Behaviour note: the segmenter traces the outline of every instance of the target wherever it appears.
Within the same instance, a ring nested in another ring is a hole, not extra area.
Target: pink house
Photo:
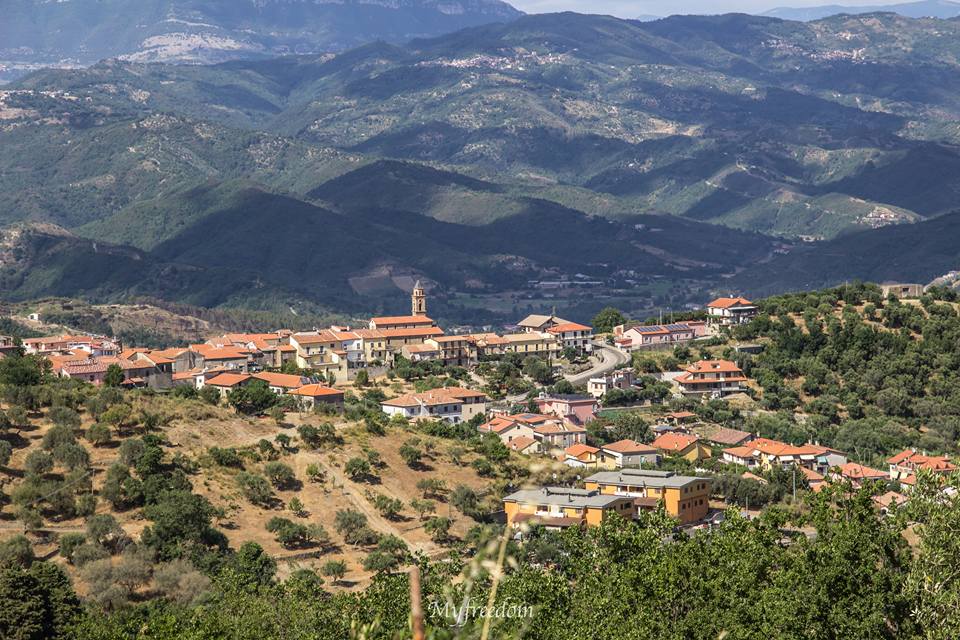
[[[576,425],[583,425],[593,420],[599,408],[598,402],[594,397],[575,395],[559,395],[555,396],[544,396],[537,399],[536,403],[541,413],[554,415],[569,421]]]

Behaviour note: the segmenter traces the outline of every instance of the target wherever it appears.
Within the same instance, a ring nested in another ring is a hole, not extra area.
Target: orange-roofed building
[[[327,330],[310,332],[296,333],[290,336],[290,345],[296,350],[295,361],[299,368],[312,370],[335,376],[339,380],[346,380],[349,374],[349,357],[341,341],[334,332]]]
[[[533,438],[525,436],[520,436],[510,441],[507,445],[508,448],[524,455],[530,455],[537,454],[542,452],[542,444]]]
[[[222,367],[247,372],[252,358],[252,353],[249,349],[234,347],[218,347],[206,344],[191,345],[190,349],[196,353],[195,365],[204,368],[213,368]]]
[[[446,387],[419,393],[413,393],[386,400],[381,403],[382,411],[389,416],[399,415],[413,420],[428,419],[441,419],[455,423],[469,420],[476,415],[483,414],[489,399],[484,393],[459,387]]]
[[[727,326],[747,323],[758,314],[758,307],[744,297],[720,297],[707,304],[707,313],[709,322],[716,325]]]
[[[508,443],[515,438],[522,437],[533,438],[533,428],[536,423],[532,423],[519,419],[514,416],[510,416],[500,415],[479,426],[478,429],[481,433],[495,433],[504,443]]]
[[[712,457],[711,448],[701,442],[697,436],[674,432],[669,432],[661,435],[651,443],[654,448],[665,455],[678,456],[694,462]]]
[[[431,327],[436,327],[435,321],[427,316],[412,315],[406,316],[388,316],[371,318],[369,322],[369,328],[379,330],[406,329],[421,329]]]
[[[253,375],[253,377],[266,382],[270,389],[278,394],[284,394],[296,389],[300,388],[309,383],[309,379],[296,375],[271,372],[261,372]]]
[[[681,374],[674,379],[684,394],[699,395],[708,394],[718,397],[742,391],[742,385],[748,380],[740,369],[735,363],[725,360],[701,360],[691,365]]]
[[[802,466],[798,468],[807,481],[808,485],[812,491],[817,492],[823,489],[826,485],[826,479],[824,475],[814,470]]]
[[[745,444],[723,450],[723,461],[742,465],[749,468],[760,467],[767,469],[776,466],[785,468],[794,465],[810,469],[822,474],[833,468],[847,463],[846,455],[836,450],[812,444],[798,446],[766,438],[757,438]]]
[[[938,474],[950,474],[957,471],[957,466],[950,461],[946,456],[929,456],[908,448],[887,460],[889,467],[889,479],[899,481],[914,475],[921,469]]]
[[[600,449],[583,443],[578,443],[567,447],[564,451],[564,463],[568,466],[579,468],[586,467],[593,467],[597,465],[599,460]]]
[[[547,329],[547,333],[554,335],[559,342],[560,349],[572,349],[581,353],[592,351],[592,327],[572,322],[562,322],[552,326]]]
[[[297,398],[306,407],[310,409],[316,408],[320,404],[332,405],[342,409],[344,402],[344,393],[336,389],[324,385],[316,384],[307,384],[297,389],[290,391],[289,395]]]
[[[757,450],[748,444],[743,446],[737,446],[724,449],[722,453],[723,462],[737,464],[748,468],[754,468],[760,466],[760,459]]]
[[[210,386],[218,389],[222,396],[226,396],[230,391],[248,384],[254,379],[251,375],[243,373],[234,373],[222,373],[207,380],[203,384],[203,386]]]
[[[572,445],[585,442],[587,430],[563,419],[544,423],[534,426],[534,438],[540,441],[543,445],[544,450],[553,451],[561,451]]]
[[[906,503],[909,499],[904,495],[894,491],[888,491],[880,495],[871,498],[883,515],[888,514]]]
[[[858,488],[868,481],[882,481],[887,479],[887,473],[883,471],[871,468],[855,462],[850,462],[840,467],[833,475],[850,481],[854,487]]]

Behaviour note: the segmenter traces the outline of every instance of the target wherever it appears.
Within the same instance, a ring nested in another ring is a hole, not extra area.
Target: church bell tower
[[[412,311],[412,316],[426,316],[427,311],[426,302],[426,297],[425,292],[418,279],[413,289],[411,297]]]

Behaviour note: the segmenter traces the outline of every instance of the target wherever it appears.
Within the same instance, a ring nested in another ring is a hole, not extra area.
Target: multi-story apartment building
[[[707,304],[707,313],[709,322],[714,325],[727,326],[747,323],[758,314],[759,308],[744,297],[720,297]]]
[[[477,363],[477,353],[475,341],[470,336],[462,335],[453,335],[451,336],[441,336],[429,338],[424,341],[425,345],[436,347],[439,352],[439,358],[445,365],[466,367]]]
[[[711,482],[710,478],[677,475],[673,472],[642,469],[622,469],[622,470],[598,472],[585,479],[585,488],[590,491],[596,491],[604,495],[634,498],[637,509],[655,508],[661,501],[667,513],[685,525],[704,519],[709,511],[709,501],[711,490]]]
[[[722,396],[742,391],[742,385],[747,379],[740,368],[734,363],[726,360],[702,360],[691,365],[680,375],[675,378],[683,393],[693,395],[707,394],[717,396]]]
[[[327,329],[313,332],[295,333],[290,336],[290,343],[296,350],[296,363],[299,368],[317,371],[327,374],[333,373],[338,379],[345,379],[348,371],[347,354],[342,348],[341,342],[335,334]]]
[[[572,322],[560,323],[548,328],[546,332],[556,337],[559,343],[559,350],[572,349],[580,353],[590,352],[592,349],[592,327]]]
[[[626,519],[633,519],[636,513],[633,498],[602,493],[597,490],[587,490],[558,487],[544,487],[537,489],[521,490],[504,497],[503,502],[508,527],[516,527],[522,524],[536,524],[551,529],[560,529],[575,526],[598,526],[612,514],[617,514]]]
[[[560,343],[555,335],[545,332],[530,332],[502,335],[504,343],[503,352],[508,353],[515,353],[523,355],[531,355],[550,360],[556,357],[560,350]]]

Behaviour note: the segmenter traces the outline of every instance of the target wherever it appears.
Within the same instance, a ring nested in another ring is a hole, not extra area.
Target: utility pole
[[[793,465],[792,481],[793,487],[793,498],[794,504],[796,501],[796,465]]]

